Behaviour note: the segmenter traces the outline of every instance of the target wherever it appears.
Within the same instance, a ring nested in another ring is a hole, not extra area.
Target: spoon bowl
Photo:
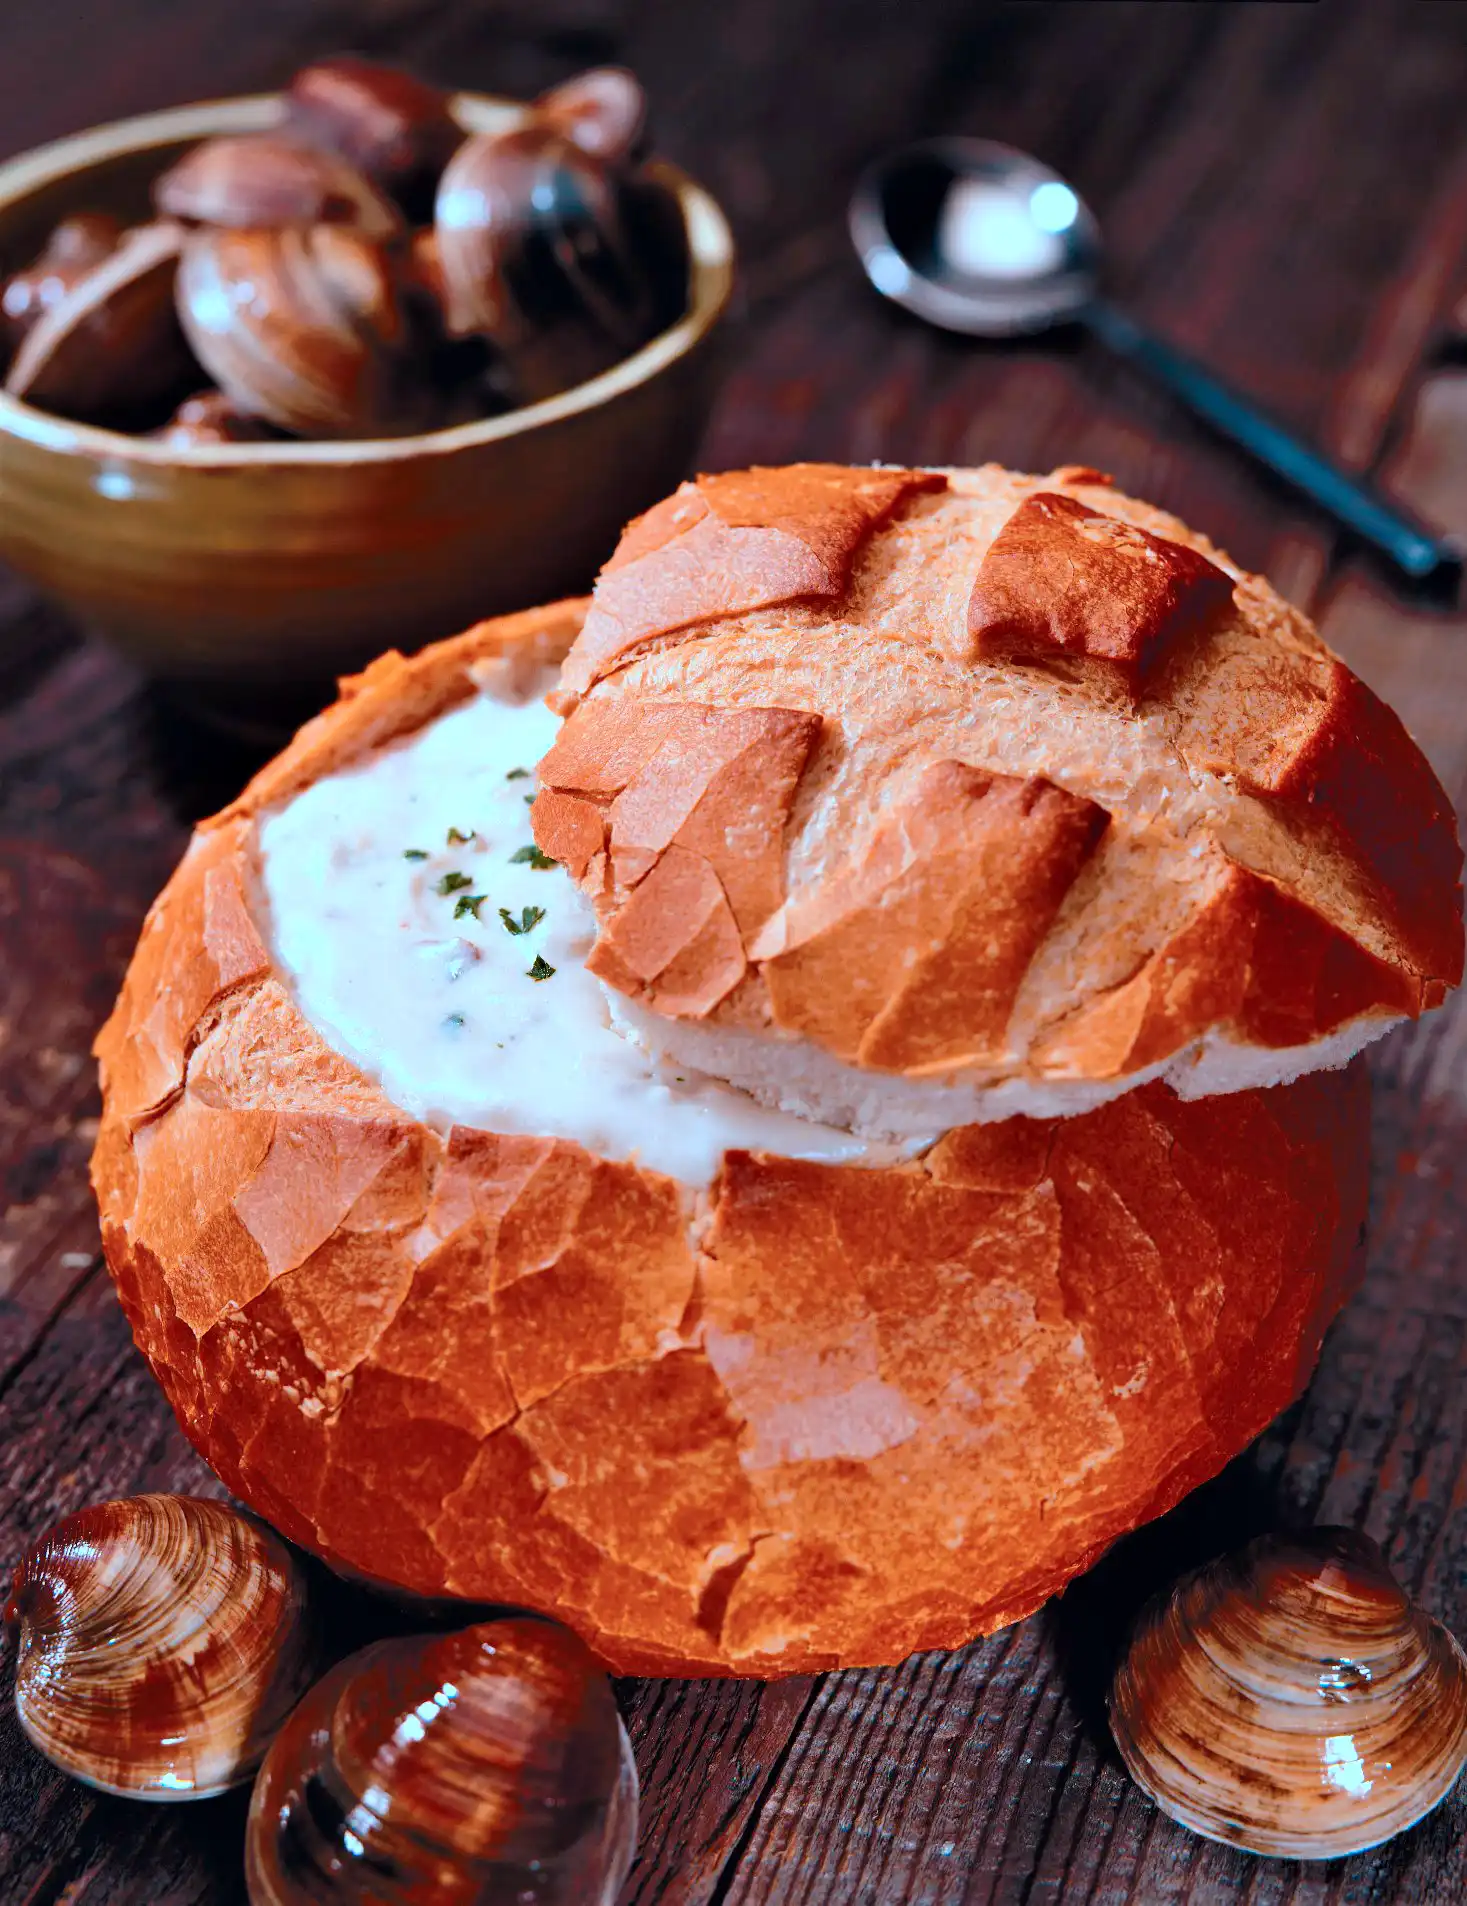
[[[1093,215],[1066,181],[1035,158],[994,141],[944,137],[909,147],[871,168],[860,181],[850,207],[850,233],[869,279],[884,295],[936,326],[970,335],[999,337],[1029,334],[1079,315],[1097,296],[1101,254],[1100,232]]]

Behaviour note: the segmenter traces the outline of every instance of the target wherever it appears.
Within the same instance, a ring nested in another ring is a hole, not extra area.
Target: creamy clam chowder
[[[614,1029],[604,989],[583,967],[594,937],[594,917],[566,872],[535,849],[530,824],[534,765],[549,747],[560,724],[541,702],[549,677],[523,702],[484,692],[363,764],[323,778],[263,821],[260,833],[262,879],[273,954],[310,1022],[410,1115],[442,1129],[452,1124],[576,1140],[601,1157],[636,1160],[694,1186],[709,1184],[726,1149],[750,1149],[827,1162],[888,1163],[895,1149],[761,1105],[733,1088],[651,1056]]]

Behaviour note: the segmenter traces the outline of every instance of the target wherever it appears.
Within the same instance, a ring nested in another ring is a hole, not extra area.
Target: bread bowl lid
[[[1325,646],[1305,616],[1176,519],[1116,491],[1102,473],[1072,465],[1045,475],[804,465],[699,476],[631,525],[602,574],[560,681],[565,728],[541,764],[536,840],[569,867],[599,913],[592,968],[666,1047],[752,1083],[759,1040],[861,1071],[948,1082],[1126,1087],[1161,1073],[1186,1094],[1253,1088],[1344,1061],[1371,1038],[1437,1004],[1462,976],[1461,855],[1450,801],[1398,717]]]

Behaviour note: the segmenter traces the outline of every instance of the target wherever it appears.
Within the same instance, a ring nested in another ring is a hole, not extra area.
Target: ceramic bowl
[[[158,677],[203,693],[215,708],[244,711],[303,695],[391,645],[408,649],[486,616],[586,589],[626,520],[672,488],[688,467],[713,398],[716,330],[731,293],[734,248],[726,220],[710,196],[674,167],[661,168],[682,205],[692,260],[688,311],[675,325],[603,375],[532,406],[453,428],[390,440],[222,445],[183,449],[61,419],[0,393],[0,558]],[[0,274],[29,262],[60,218],[88,208],[144,218],[152,179],[186,148],[214,134],[264,129],[279,121],[282,101],[274,94],[201,104],[123,121],[56,142],[0,166]],[[467,130],[493,130],[519,116],[514,103],[464,93],[453,109]]]

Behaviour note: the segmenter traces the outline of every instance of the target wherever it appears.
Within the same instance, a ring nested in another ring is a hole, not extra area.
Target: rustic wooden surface
[[[1345,656],[1404,711],[1454,794],[1467,802],[1467,618],[1403,596],[1309,512],[1076,337],[982,348],[929,334],[869,296],[843,240],[842,205],[858,165],[893,141],[942,129],[981,132],[1038,151],[1073,177],[1105,222],[1118,290],[1149,320],[1443,524],[1467,535],[1467,363],[1446,322],[1467,281],[1467,18],[1459,6],[1364,0],[1307,5],[983,4],[968,0],[401,0],[111,0],[102,8],[9,6],[0,47],[0,148],[10,151],[124,112],[278,82],[301,58],[345,45],[405,59],[446,82],[527,92],[594,60],[626,59],[651,85],[663,144],[723,197],[744,249],[744,305],[727,388],[703,455],[708,468],[803,455],[930,462],[1093,463],[1195,522],[1314,611]],[[623,1689],[645,1787],[643,1839],[628,1901],[888,1906],[896,1902],[1448,1902],[1467,1899],[1467,1791],[1388,1848],[1328,1867],[1256,1861],[1196,1840],[1160,1817],[1123,1776],[1105,1732],[1100,1698],[1117,1637],[1142,1593],[1187,1561],[1272,1523],[1325,1517],[1368,1528],[1434,1612],[1467,1629],[1467,1010],[1458,1005],[1379,1050],[1373,1236],[1367,1285],[1333,1331],[1309,1394],[1257,1447],[1163,1524],[1135,1536],[1041,1616],[953,1656],[772,1686],[650,1682]],[[0,1564],[58,1515],[96,1497],[150,1487],[210,1487],[133,1348],[101,1267],[84,1171],[96,1100],[88,1050],[147,902],[182,848],[189,820],[230,792],[249,763],[179,726],[130,672],[0,576]],[[7,1711],[0,1721],[0,1900],[19,1906],[190,1906],[239,1900],[240,1800],[170,1809],[128,1807],[69,1784],[27,1749]]]

